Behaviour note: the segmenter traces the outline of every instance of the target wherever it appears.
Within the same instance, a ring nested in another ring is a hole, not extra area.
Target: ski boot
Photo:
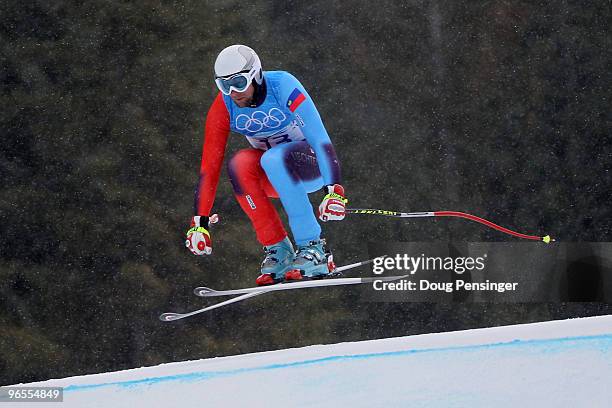
[[[293,265],[290,270],[285,273],[285,281],[307,280],[314,279],[319,279],[332,276],[335,272],[336,267],[333,261],[333,255],[327,250],[325,238],[314,241],[310,241],[307,245],[299,245]]]
[[[272,245],[263,247],[266,254],[266,256],[261,266],[261,274],[256,280],[256,284],[259,286],[270,285],[283,281],[285,273],[291,268],[295,257],[295,252],[291,243],[291,242],[287,236],[281,241]]]

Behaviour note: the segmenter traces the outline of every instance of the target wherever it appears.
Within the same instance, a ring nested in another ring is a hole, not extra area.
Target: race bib
[[[297,141],[304,141],[305,137],[295,120],[282,130],[273,133],[268,131],[264,134],[259,134],[256,136],[246,136],[249,143],[254,147],[261,150],[267,150],[277,145]]]

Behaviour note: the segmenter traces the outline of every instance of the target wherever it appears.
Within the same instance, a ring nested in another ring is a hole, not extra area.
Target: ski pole
[[[400,218],[412,218],[435,217],[453,217],[462,218],[477,222],[499,231],[519,238],[538,241],[542,241],[548,244],[552,241],[556,241],[548,235],[544,236],[528,235],[520,233],[498,225],[492,222],[477,216],[467,213],[451,211],[410,212],[412,213],[392,211],[377,209],[364,209],[353,208],[345,210],[347,214],[355,214],[376,215]]]

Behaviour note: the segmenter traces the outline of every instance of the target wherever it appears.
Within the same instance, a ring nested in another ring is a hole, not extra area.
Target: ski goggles
[[[248,73],[248,71],[244,71],[233,75],[228,78],[216,77],[215,80],[217,86],[222,93],[226,95],[230,95],[233,88],[237,92],[243,92],[250,86],[251,82],[251,78]]]

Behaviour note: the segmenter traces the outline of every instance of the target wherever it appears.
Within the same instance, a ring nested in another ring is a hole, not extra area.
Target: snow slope
[[[612,407],[612,316],[596,317],[358,342],[316,346],[160,365],[123,371],[45,381],[35,385],[64,386],[64,407],[350,407]],[[28,403],[2,404],[24,408]]]

